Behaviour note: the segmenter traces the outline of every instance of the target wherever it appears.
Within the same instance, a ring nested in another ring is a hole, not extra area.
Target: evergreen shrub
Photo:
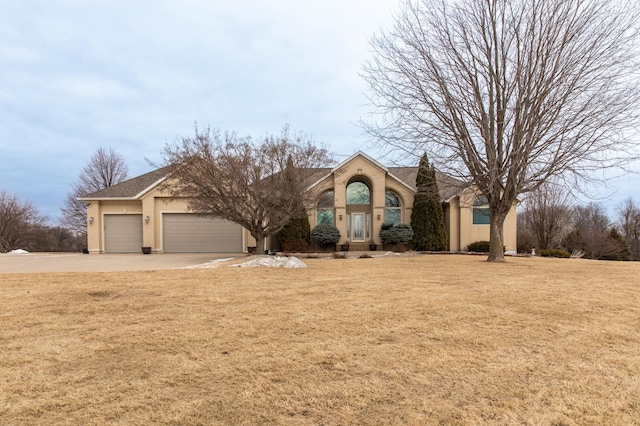
[[[317,244],[321,247],[325,248],[332,245],[335,246],[339,242],[340,238],[340,232],[335,226],[330,224],[323,223],[317,225],[311,232],[311,239]]]
[[[401,224],[395,225],[386,223],[381,226],[380,237],[383,244],[397,245],[398,244],[405,244],[409,242],[412,238],[414,234],[411,225],[405,224]]]
[[[283,251],[288,252],[305,252],[308,250],[311,240],[310,233],[311,235],[310,225],[306,213],[304,216],[294,219],[279,232],[279,238]]]
[[[473,252],[488,253],[490,249],[490,242],[488,241],[477,241],[468,245],[468,251]]]
[[[568,251],[559,249],[541,249],[543,250],[539,250],[538,255],[544,257],[565,258],[569,258],[572,256],[571,255]]]

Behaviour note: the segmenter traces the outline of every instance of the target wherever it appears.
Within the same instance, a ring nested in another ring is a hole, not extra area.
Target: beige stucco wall
[[[108,201],[92,201],[88,202],[87,213],[87,227],[88,249],[90,254],[103,253],[105,244],[104,239],[104,219],[105,215],[114,214],[142,214],[142,202],[138,200],[125,201],[121,200],[110,200]]]
[[[350,161],[342,165],[329,176],[314,186],[313,191],[316,197],[328,190],[334,190],[334,222],[341,235],[340,245],[347,241],[347,219],[346,188],[351,182],[361,181],[367,184],[371,192],[371,238],[375,244],[380,244],[379,231],[384,220],[385,198],[385,191],[389,189],[394,191],[401,199],[402,206],[401,215],[401,223],[410,223],[411,209],[413,202],[413,192],[406,186],[388,174],[385,169],[363,156],[356,156]],[[310,225],[312,229],[317,225],[317,217],[316,204],[307,206]]]
[[[449,201],[447,209],[445,207],[445,226],[448,234],[449,242],[449,251],[460,251],[460,223],[459,198],[457,197]]]
[[[470,190],[465,190],[456,200],[459,205],[459,231],[457,237],[458,246],[455,250],[452,245],[452,250],[461,251],[468,251],[468,244],[478,241],[490,241],[490,225],[486,224],[479,225],[473,224],[473,203],[478,194]],[[506,251],[513,251],[517,250],[517,230],[516,226],[517,220],[517,213],[516,204],[514,204],[507,216],[504,225],[504,243]]]

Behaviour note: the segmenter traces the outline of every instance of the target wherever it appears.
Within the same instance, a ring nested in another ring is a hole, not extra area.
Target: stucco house
[[[141,253],[141,247],[150,247],[153,253],[205,252],[246,252],[255,242],[246,230],[232,222],[190,212],[186,200],[173,197],[161,190],[161,185],[167,177],[164,169],[159,169],[82,198],[87,206],[88,247],[89,253]],[[379,233],[382,223],[410,223],[418,167],[386,167],[362,152],[358,152],[335,167],[317,170],[309,190],[315,195],[316,204],[307,206],[311,228],[320,223],[332,223],[340,230],[342,243],[348,240],[352,250],[366,250],[370,241],[380,245]],[[485,200],[464,183],[438,172],[436,176],[445,212],[445,225],[449,238],[450,251],[466,251],[469,243],[489,239],[489,215]],[[506,250],[516,250],[516,205],[506,217],[504,233]]]

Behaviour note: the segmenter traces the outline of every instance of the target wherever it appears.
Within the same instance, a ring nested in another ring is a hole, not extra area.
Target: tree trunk
[[[491,211],[490,216],[490,243],[489,256],[487,260],[489,262],[504,262],[504,222],[507,214],[498,214]]]
[[[265,254],[264,244],[265,242],[265,238],[261,235],[259,236],[253,236],[256,240],[256,255],[261,255]]]

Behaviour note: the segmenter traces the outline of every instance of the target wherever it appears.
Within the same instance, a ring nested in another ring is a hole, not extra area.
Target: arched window
[[[364,182],[356,181],[351,183],[347,186],[346,193],[346,199],[347,205],[370,205],[370,189]]]
[[[482,225],[490,224],[490,210],[488,204],[488,200],[486,196],[479,196],[474,200],[473,207],[473,224]]]
[[[390,190],[385,190],[385,202],[384,223],[401,224],[401,202],[399,196]]]
[[[317,224],[325,223],[333,225],[334,223],[334,190],[329,190],[322,193],[319,197],[317,203]]]

